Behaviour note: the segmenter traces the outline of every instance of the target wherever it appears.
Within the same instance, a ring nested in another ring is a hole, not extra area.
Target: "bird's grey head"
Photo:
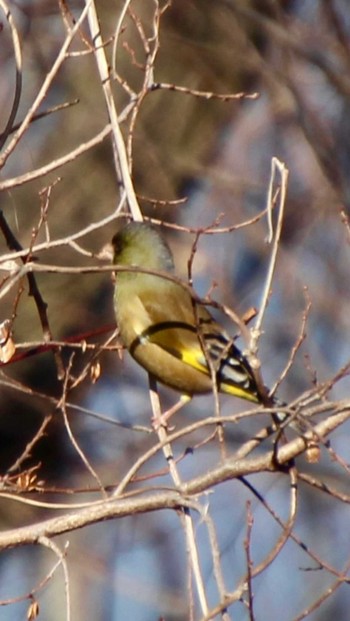
[[[114,264],[142,267],[146,269],[151,269],[172,272],[174,269],[174,263],[171,251],[167,243],[155,227],[147,223],[141,222],[130,222],[114,235],[112,242],[114,253]]]

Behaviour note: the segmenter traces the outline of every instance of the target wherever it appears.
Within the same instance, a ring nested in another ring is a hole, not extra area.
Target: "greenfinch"
[[[134,359],[159,382],[189,396],[211,392],[215,381],[218,391],[257,403],[267,402],[259,390],[250,364],[222,327],[215,320],[206,307],[193,299],[188,289],[160,274],[175,275],[173,255],[167,243],[155,227],[143,222],[130,222],[114,235],[112,242],[115,265],[133,268],[133,270],[116,271],[114,302],[116,318],[122,341]],[[137,268],[158,272],[160,276],[137,271]]]

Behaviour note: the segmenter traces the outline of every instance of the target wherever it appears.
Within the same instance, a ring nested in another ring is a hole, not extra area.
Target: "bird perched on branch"
[[[206,307],[193,299],[188,288],[161,275],[142,273],[137,268],[175,276],[173,256],[167,243],[153,226],[140,222],[131,222],[114,235],[112,242],[115,265],[134,268],[130,271],[117,271],[114,301],[116,317],[123,343],[135,360],[158,381],[188,396],[211,392],[215,381],[218,391],[257,403],[266,403],[266,397],[259,389],[249,362],[223,329],[210,314]]]

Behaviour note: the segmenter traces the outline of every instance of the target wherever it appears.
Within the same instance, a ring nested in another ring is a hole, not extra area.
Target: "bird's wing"
[[[148,325],[139,335],[138,342],[150,342],[157,345],[172,355],[202,372],[208,373],[208,367],[198,334],[198,329],[193,307],[190,296],[183,296],[184,291],[181,287],[181,298],[177,289],[169,288],[165,298],[154,296],[154,292],[144,291],[139,293],[139,301],[148,317]]]
[[[255,379],[249,363],[224,330],[214,319],[203,305],[197,305],[194,309],[190,296],[185,300],[182,294],[180,303],[176,289],[169,290],[164,304],[160,304],[158,299],[146,294],[140,294],[139,299],[149,318],[149,325],[138,337],[138,343],[149,342],[157,345],[178,359],[207,375],[211,375],[211,366],[216,374],[218,387],[225,392],[248,398],[253,401],[258,401],[259,397]]]

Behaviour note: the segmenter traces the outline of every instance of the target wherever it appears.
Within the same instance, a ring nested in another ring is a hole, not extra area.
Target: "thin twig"
[[[55,566],[55,570],[60,563],[62,566],[64,577],[64,583],[66,599],[66,621],[71,621],[71,608],[70,587],[68,567],[66,559],[66,552],[68,548],[68,541],[65,545],[65,548],[63,554],[57,544],[47,537],[41,535],[38,539],[38,544],[39,544],[51,550],[59,559],[59,563]]]
[[[9,24],[11,32],[14,54],[16,69],[16,80],[14,97],[9,117],[4,130],[0,135],[0,150],[1,150],[7,139],[13,129],[13,122],[16,116],[18,109],[21,95],[22,85],[22,57],[20,41],[17,29],[14,22],[11,12],[6,1],[4,0],[0,0],[0,5],[3,10]]]
[[[28,281],[29,289],[29,295],[33,297],[38,313],[45,341],[50,342],[53,337],[49,322],[47,310],[47,304],[42,297],[35,275],[28,271],[26,275]],[[13,233],[6,220],[2,211],[0,209],[0,228],[4,236],[9,249],[17,251],[23,251],[22,247]],[[63,363],[61,358],[59,349],[54,349],[54,357],[56,365],[58,378],[62,378],[64,374],[63,367]],[[28,256],[22,258],[24,265],[31,259],[30,249]]]
[[[69,390],[70,374],[72,366],[74,353],[72,354],[65,374],[63,386],[62,396],[57,407],[61,410],[66,430],[67,430],[68,436],[73,446],[80,457],[83,463],[95,480],[100,489],[101,493],[104,498],[108,498],[102,482],[99,476],[87,458],[85,454],[79,445],[74,435],[70,425],[67,410],[66,398]]]
[[[191,514],[189,509],[184,507],[180,514],[180,518],[183,525],[186,537],[187,550],[201,608],[203,614],[207,614],[208,608],[205,589],[199,559],[198,551]],[[168,440],[168,435],[166,429],[161,423],[162,414],[155,380],[149,375],[151,405],[154,419],[159,422],[157,429],[158,437],[163,449],[164,455],[169,467],[169,471],[176,489],[180,489],[182,484],[181,480],[174,458],[171,444]]]
[[[276,263],[283,222],[285,202],[286,198],[288,175],[288,170],[283,163],[274,156],[271,163],[271,175],[268,192],[267,205],[269,217],[272,221],[273,205],[272,200],[274,189],[276,175],[278,170],[281,179],[280,183],[280,187],[278,211],[276,226],[273,237],[273,241],[268,272],[266,277],[264,290],[254,328],[255,333],[251,348],[254,352],[255,348],[256,340],[260,334],[264,316],[271,293],[271,289]]]
[[[254,100],[258,98],[259,94],[258,92],[250,93],[241,92],[237,93],[223,93],[223,94],[205,91],[198,90],[173,84],[162,82],[155,82],[151,84],[150,89],[151,91],[162,90],[166,90],[174,92],[178,92],[187,95],[189,95],[209,100],[213,99],[225,102],[240,99],[249,99]]]
[[[52,83],[65,59],[67,51],[76,33],[79,29],[88,11],[90,0],[87,0],[87,5],[82,11],[75,25],[67,35],[64,42],[61,47],[55,61],[47,74],[43,83],[33,103],[29,109],[20,127],[15,133],[12,139],[7,147],[0,157],[0,169],[4,166],[8,158],[15,148],[27,130],[34,115],[47,95],[49,89]]]
[[[102,45],[102,38],[95,4],[93,0],[86,0],[88,11],[88,21],[90,29],[91,37],[95,45],[95,56],[107,107],[112,129],[113,141],[113,150],[116,169],[122,183],[125,193],[126,198],[134,220],[142,220],[142,216],[131,179],[129,169],[124,140],[119,125],[118,118],[111,86],[108,62],[107,61],[105,50]]]
[[[110,134],[111,130],[110,124],[107,124],[95,137],[85,142],[80,143],[78,147],[74,149],[67,154],[50,162],[42,167],[15,177],[0,182],[0,191],[7,190],[14,187],[18,187],[33,180],[44,176],[53,171],[58,169],[67,163],[75,159],[82,154],[99,144]]]

